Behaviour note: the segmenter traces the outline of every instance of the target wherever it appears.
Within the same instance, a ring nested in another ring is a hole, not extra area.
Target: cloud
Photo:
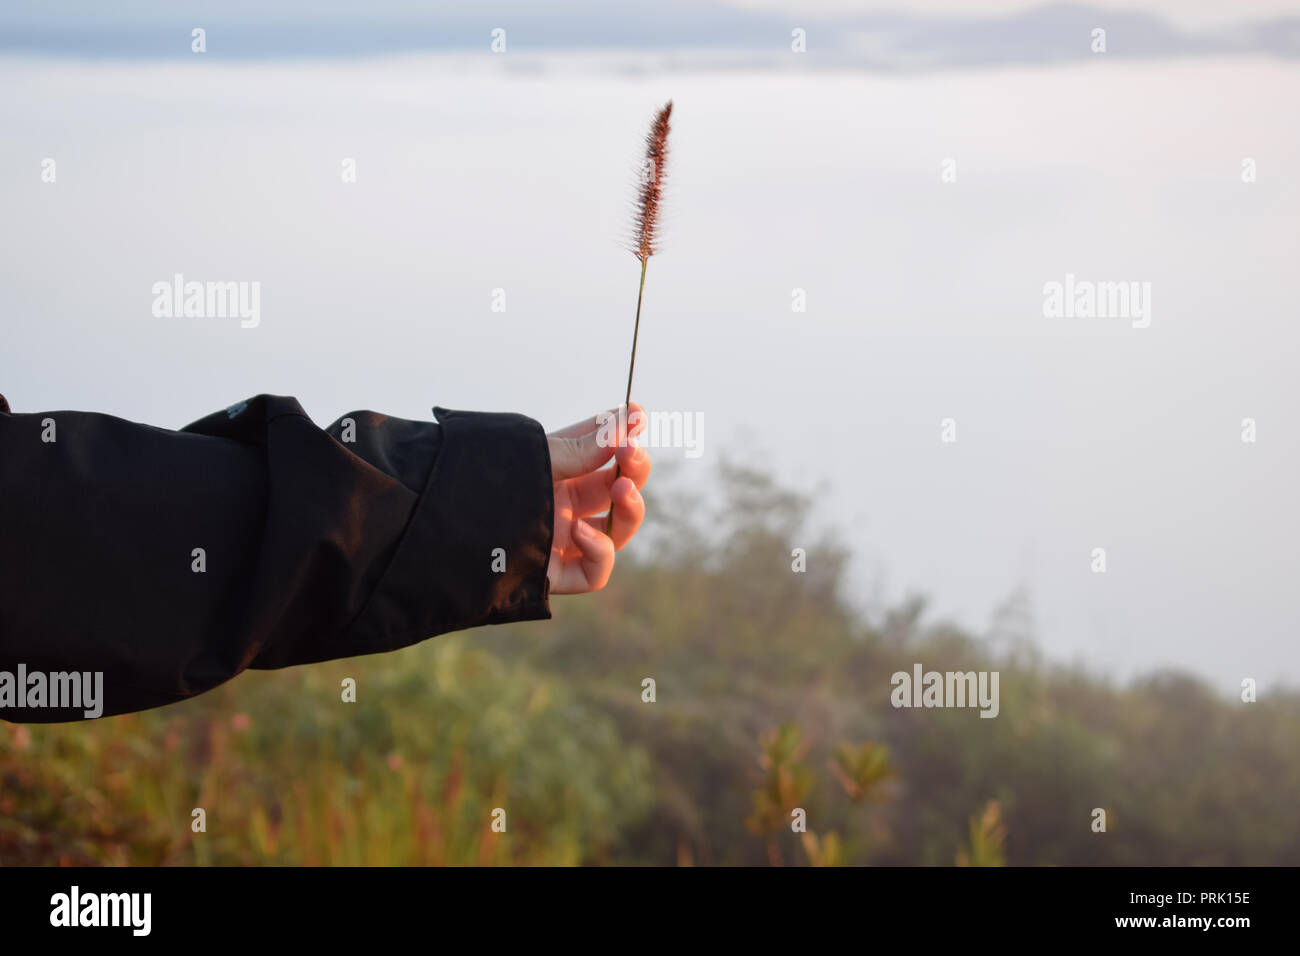
[[[139,0],[107,6],[87,0],[72,0],[55,8],[0,7],[0,50],[90,58],[179,59],[190,57],[190,30],[201,25],[207,32],[209,61],[371,56],[440,50],[488,51],[492,29],[506,29],[509,53],[523,54],[562,50],[604,51],[621,54],[636,50],[686,56],[692,66],[735,66],[740,55],[745,65],[790,65],[790,32],[795,25],[808,29],[808,54],[798,66],[885,70],[996,66],[1088,59],[1090,33],[1098,25],[1108,30],[1111,58],[1166,58],[1208,54],[1250,54],[1300,58],[1300,19],[1291,0],[1147,0],[1094,0],[1089,4],[1046,4],[1025,0],[906,0],[659,0],[654,4],[611,5],[597,0],[557,0],[542,9],[530,0],[503,0],[481,8],[460,4],[380,0],[361,6],[341,0],[293,0],[270,7],[242,0],[220,4]]]
[[[904,15],[945,19],[996,18],[1012,16],[1053,6],[1039,0],[883,0],[725,0],[726,4],[740,10],[795,17],[839,18],[862,15]],[[1145,14],[1159,17],[1178,27],[1196,29],[1296,16],[1296,0],[1146,0],[1093,0],[1085,7],[1098,13]]]

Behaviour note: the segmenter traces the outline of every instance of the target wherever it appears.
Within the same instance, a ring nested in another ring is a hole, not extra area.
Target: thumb
[[[601,441],[602,431],[598,429],[587,434],[577,437],[557,435],[548,435],[548,441],[553,479],[558,480],[584,475],[600,468],[616,452],[615,444]]]

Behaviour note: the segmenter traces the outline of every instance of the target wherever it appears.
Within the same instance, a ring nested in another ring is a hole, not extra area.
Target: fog
[[[754,461],[819,498],[818,515],[852,547],[854,596],[873,610],[913,592],[931,596],[930,615],[982,631],[1009,594],[1028,593],[1034,635],[1051,657],[1122,678],[1164,665],[1190,669],[1231,694],[1246,676],[1268,683],[1297,680],[1297,400],[1300,135],[1294,122],[1300,65],[1256,57],[1214,57],[895,73],[802,68],[792,55],[763,67],[652,53],[489,53],[482,51],[323,61],[77,61],[16,55],[0,58],[0,310],[0,388],[16,411],[82,408],[175,428],[259,391],[295,395],[320,423],[357,408],[428,418],[430,405],[523,411],[554,428],[622,400],[639,264],[622,246],[641,137],[655,107],[675,100],[666,248],[650,262],[634,396],[649,408],[703,416],[703,456],[658,448],[686,481],[704,482],[724,452]],[[260,324],[244,329],[237,318],[155,318],[151,287],[180,273],[190,280],[260,282]],[[1044,285],[1076,281],[1150,283],[1149,320],[1044,316]],[[1094,548],[1106,549],[1106,573],[1093,572]],[[1243,443],[1243,419],[1254,419],[1257,441]],[[55,182],[42,182],[43,160],[54,159]]]

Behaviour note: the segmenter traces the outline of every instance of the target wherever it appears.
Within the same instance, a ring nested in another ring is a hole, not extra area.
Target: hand
[[[650,453],[632,438],[644,430],[646,418],[642,406],[632,402],[626,421],[620,416],[616,423],[609,417],[622,411],[616,408],[547,435],[554,483],[554,539],[547,572],[552,594],[574,594],[599,590],[605,586],[612,572],[615,552],[625,546],[638,530],[645,515],[645,504],[640,492],[651,471]],[[604,533],[605,513],[612,509],[614,519],[609,537]],[[614,455],[620,474],[616,480],[614,468],[600,468]]]

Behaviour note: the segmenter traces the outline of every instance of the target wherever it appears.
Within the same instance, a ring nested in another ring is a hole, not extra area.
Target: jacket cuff
[[[442,430],[440,446],[422,493],[391,562],[368,603],[349,630],[345,643],[391,651],[444,632],[484,625],[550,618],[548,566],[554,530],[554,501],[548,443],[540,423],[519,414],[459,411],[433,408]]]

